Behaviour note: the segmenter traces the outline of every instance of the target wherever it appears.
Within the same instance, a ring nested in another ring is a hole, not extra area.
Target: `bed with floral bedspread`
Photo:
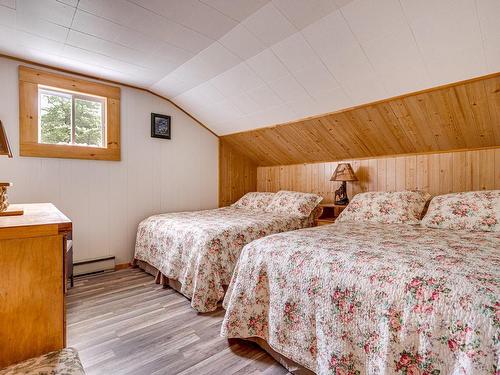
[[[243,249],[224,301],[226,312],[221,334],[229,338],[261,337],[277,352],[319,374],[377,374],[392,373],[409,375],[424,374],[499,374],[500,348],[500,232],[472,232],[425,228],[419,225],[363,223],[350,222],[274,235],[252,242]]]
[[[224,297],[224,287],[229,284],[236,262],[244,245],[258,238],[272,234],[311,226],[314,220],[313,216],[302,218],[290,215],[263,212],[231,207],[201,211],[172,213],[157,215],[147,218],[139,224],[136,241],[134,258],[147,263],[159,270],[164,276],[179,281],[181,285],[180,292],[191,299],[191,306],[199,312],[207,312],[215,310],[218,302]]]

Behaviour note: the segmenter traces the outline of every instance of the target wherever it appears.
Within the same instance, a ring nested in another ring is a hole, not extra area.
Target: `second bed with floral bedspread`
[[[229,338],[259,337],[265,339],[273,349],[290,359],[320,374],[372,374],[395,373],[408,375],[423,374],[497,374],[500,357],[500,233],[454,231],[399,224],[356,223],[352,222],[274,235],[255,241],[244,248],[224,301],[227,310],[221,334]]]
[[[283,214],[269,213],[231,207],[193,212],[184,212],[156,215],[148,218],[141,222],[138,228],[135,251],[135,259],[146,262],[156,268],[166,277],[177,280],[181,283],[180,292],[191,299],[191,306],[199,312],[213,311],[224,295],[223,287],[229,284],[237,260],[244,245],[258,238],[272,234],[311,226],[313,217],[302,218]]]

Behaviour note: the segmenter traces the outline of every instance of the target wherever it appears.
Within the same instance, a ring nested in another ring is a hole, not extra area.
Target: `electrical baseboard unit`
[[[115,268],[115,259],[114,255],[109,257],[104,257],[85,260],[78,261],[73,263],[73,271],[75,276],[79,276],[87,274],[108,271],[113,271]]]

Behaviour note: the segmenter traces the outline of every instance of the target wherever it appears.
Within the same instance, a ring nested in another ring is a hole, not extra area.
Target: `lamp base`
[[[349,201],[347,194],[346,187],[346,182],[342,180],[342,183],[340,187],[335,192],[334,199],[334,203],[338,205],[348,205]]]
[[[0,183],[0,212],[2,212],[6,211],[9,206],[7,195],[7,187],[9,187],[13,185],[11,183],[1,182]]]

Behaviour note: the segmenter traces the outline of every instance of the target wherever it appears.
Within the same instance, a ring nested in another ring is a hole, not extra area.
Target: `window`
[[[38,101],[39,113],[39,133],[38,137],[39,143],[52,144],[68,144],[84,146],[105,147],[105,98],[66,92],[54,90],[43,86],[39,86],[39,97]]]
[[[110,160],[120,160],[119,127],[120,88],[115,87],[23,67],[19,67],[21,125],[20,126],[20,156],[72,158]]]

